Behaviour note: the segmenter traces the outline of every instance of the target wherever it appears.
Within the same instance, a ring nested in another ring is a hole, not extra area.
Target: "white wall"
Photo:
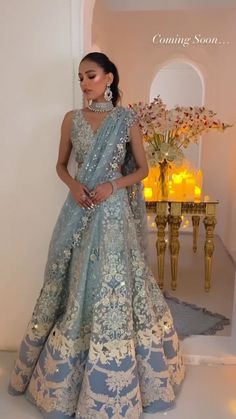
[[[59,142],[61,122],[65,112],[73,108],[73,72],[71,34],[71,2],[67,0],[52,0],[48,1],[32,0],[1,0],[0,32],[1,54],[1,98],[0,107],[1,129],[1,152],[0,156],[1,178],[1,243],[0,316],[0,349],[16,349],[32,310],[42,284],[49,242],[56,218],[69,189],[58,178],[55,169]]]
[[[105,0],[106,5],[111,9],[116,10],[128,11],[145,10],[183,10],[189,9],[194,10],[207,8],[206,9],[212,8],[216,9],[227,8],[235,8],[235,0],[186,0],[167,0],[169,1],[163,0],[118,0]]]

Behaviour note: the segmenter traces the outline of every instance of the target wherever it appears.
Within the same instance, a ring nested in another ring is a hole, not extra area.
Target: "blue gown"
[[[50,242],[43,284],[21,344],[9,383],[8,392],[13,395],[25,394],[26,398],[36,405],[45,419],[64,419],[73,417],[83,419],[140,418],[143,412],[156,412],[174,407],[177,392],[184,378],[185,371],[179,342],[168,306],[148,265],[146,252],[147,243],[146,215],[141,182],[120,190],[92,210],[81,208],[69,193],[59,214]],[[115,107],[105,118],[95,134],[80,110],[74,110],[71,134],[71,139],[78,165],[75,179],[83,183],[91,190],[98,184],[121,176],[117,166],[122,165],[123,175],[130,173],[135,169],[135,162],[129,140],[128,128],[138,120],[137,114],[129,108]]]

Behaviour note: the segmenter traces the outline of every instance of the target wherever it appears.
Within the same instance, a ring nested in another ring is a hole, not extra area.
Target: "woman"
[[[69,188],[69,193],[60,213],[51,238],[43,285],[21,345],[9,386],[9,393],[13,395],[25,393],[28,400],[35,404],[47,419],[84,418],[139,418],[144,412],[154,412],[172,408],[175,403],[176,393],[184,377],[184,368],[178,340],[169,309],[148,266],[146,251],[147,238],[145,204],[143,197],[141,180],[148,175],[148,167],[142,141],[137,115],[133,110],[117,105],[120,99],[118,86],[119,78],[116,67],[104,53],[93,52],[86,55],[79,65],[79,77],[82,90],[89,102],[89,107],[67,113],[63,121],[57,168],[58,175]],[[70,175],[67,166],[72,147],[74,148],[78,168],[74,179]]]

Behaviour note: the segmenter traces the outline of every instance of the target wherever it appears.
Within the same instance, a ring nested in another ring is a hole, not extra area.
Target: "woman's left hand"
[[[104,183],[99,185],[98,185],[91,191],[90,192],[90,197],[95,205],[99,204],[103,201],[107,199],[112,193],[113,190],[112,185],[111,183],[107,182]]]

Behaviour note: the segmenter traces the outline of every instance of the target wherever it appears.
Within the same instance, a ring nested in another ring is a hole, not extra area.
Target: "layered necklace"
[[[111,101],[103,102],[98,102],[92,101],[88,104],[88,108],[92,111],[97,112],[106,112],[111,111],[114,107],[113,103]]]

